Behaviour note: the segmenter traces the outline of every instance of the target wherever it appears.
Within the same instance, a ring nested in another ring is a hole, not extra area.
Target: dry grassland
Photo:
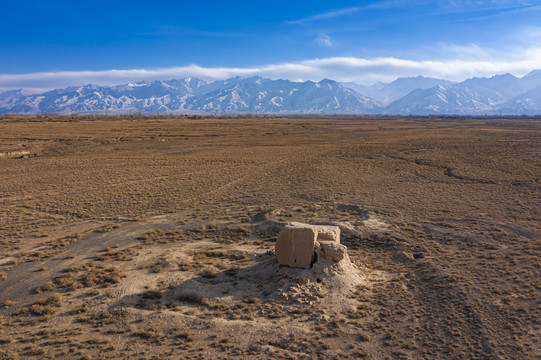
[[[541,122],[512,120],[429,121],[409,119],[144,119],[40,119],[19,117],[0,120],[0,359],[35,358],[77,359],[260,358],[308,359],[329,358],[406,359],[541,359],[541,190]],[[363,281],[353,287],[340,287],[325,279],[309,280],[308,271],[279,268],[273,254],[274,240],[283,223],[294,221],[340,225],[344,244]]]

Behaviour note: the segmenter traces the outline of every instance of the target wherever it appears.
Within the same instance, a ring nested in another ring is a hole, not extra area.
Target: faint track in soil
[[[52,281],[67,268],[74,265],[79,265],[83,262],[90,261],[94,255],[106,248],[116,246],[120,249],[124,247],[138,243],[138,237],[147,232],[157,227],[172,228],[185,216],[185,212],[180,212],[175,214],[156,216],[140,222],[125,222],[121,228],[104,233],[89,232],[80,239],[64,248],[62,253],[51,258],[20,264],[9,272],[7,279],[0,281],[0,303],[10,299],[18,302],[16,308],[30,303],[35,299],[45,295],[34,294],[34,290],[48,281]],[[76,255],[72,258],[66,256],[67,253]],[[46,270],[40,271],[44,266]]]
[[[419,159],[410,159],[398,156],[392,155],[382,155],[389,158],[403,161],[416,164],[422,166],[426,166],[437,169],[443,170],[443,175],[455,179],[472,183],[483,184],[498,184],[498,182],[491,180],[480,179],[476,178],[459,175],[455,174],[455,169],[449,166],[445,165],[436,164],[432,162]],[[425,176],[421,176],[416,172],[415,175],[426,178]]]

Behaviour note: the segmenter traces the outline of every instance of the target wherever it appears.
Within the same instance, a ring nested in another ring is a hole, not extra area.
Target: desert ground
[[[267,358],[298,359],[541,359],[541,121],[510,119],[277,118],[97,117],[3,117],[0,121],[0,359],[34,358],[77,359],[176,359]],[[310,269],[293,269],[278,265],[274,252],[275,239],[285,224],[292,221],[339,226],[355,274],[315,277]]]

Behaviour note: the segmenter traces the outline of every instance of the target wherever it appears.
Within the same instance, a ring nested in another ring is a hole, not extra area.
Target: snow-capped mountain
[[[541,114],[541,86],[518,96],[510,100],[501,106],[501,112],[507,114],[515,114],[534,115]]]
[[[12,90],[0,92],[0,114],[2,113],[2,109],[10,109],[15,108],[18,104],[20,99],[24,98],[30,94],[21,89],[17,90]],[[18,110],[13,112],[19,112]]]
[[[319,82],[310,81],[299,83],[286,80],[272,80],[255,77],[240,80],[230,87],[223,88],[191,98],[187,103],[187,109],[199,109],[210,112],[227,113],[249,112],[260,113],[367,113],[379,109],[381,105],[375,101],[341,85],[334,81],[326,79]]]
[[[488,78],[472,78],[459,83],[437,86],[426,89],[417,89],[388,105],[383,111],[384,113],[405,115],[410,114],[422,115],[433,114],[491,115],[499,113],[513,115],[523,115],[522,107],[508,103],[514,99],[518,101],[522,98],[531,100],[529,104],[529,114],[535,113],[534,103],[536,98],[533,94],[528,93],[535,88],[541,86],[541,72],[533,72],[520,79],[510,74],[498,75]]]
[[[404,97],[392,103],[385,108],[385,112],[390,114],[411,115],[448,114],[464,114],[475,115],[490,114],[494,113],[494,108],[489,104],[491,101],[484,96],[467,88],[452,86],[447,87],[443,86],[438,86],[430,89],[416,89]]]
[[[352,82],[342,82],[341,84],[345,87],[354,90],[360,94],[373,99],[383,104],[382,101],[385,98],[381,91],[388,84],[380,82],[377,82],[371,85],[367,86],[359,84]]]
[[[238,77],[208,83],[196,78],[148,81],[112,86],[89,85],[52,90],[41,94],[30,95],[20,90],[0,91],[0,114],[16,113],[25,114],[51,113],[70,114],[100,113],[119,114],[138,112],[150,114],[162,113],[231,114],[251,113],[262,114],[276,113],[289,114],[382,114],[415,115],[441,114],[484,115],[502,114],[515,115],[530,115],[541,114],[541,69],[518,78],[510,74],[498,75],[488,78],[472,78],[459,83],[419,76],[399,79],[387,84],[378,82],[368,87],[353,83],[341,83],[331,80],[296,82],[288,80],[272,80],[259,77],[242,78]]]
[[[343,83],[344,86],[352,88],[361,94],[372,98],[386,106],[395,101],[405,96],[414,90],[421,89],[426,89],[439,86],[444,86],[452,84],[454,83],[450,81],[432,78],[428,77],[419,76],[415,77],[409,77],[399,78],[389,84],[378,82],[370,86],[365,86],[353,83]]]
[[[53,90],[39,95],[24,96],[16,92],[5,94],[5,100],[0,93],[0,113],[108,113],[112,114],[134,112],[153,113],[296,113],[371,113],[380,108],[381,104],[333,81],[325,79],[319,82],[294,82],[287,80],[273,80],[254,77],[245,79],[236,77],[231,79],[209,83],[193,78],[178,80],[143,82],[107,87],[92,85]]]

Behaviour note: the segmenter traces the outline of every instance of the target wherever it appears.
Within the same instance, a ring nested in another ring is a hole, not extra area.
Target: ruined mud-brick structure
[[[293,222],[286,225],[284,230],[279,235],[275,247],[275,252],[279,264],[294,268],[302,268],[306,269],[311,268],[316,264],[329,266],[338,263],[344,259],[348,260],[346,246],[340,244],[340,229],[338,226],[322,225],[313,225]]]

